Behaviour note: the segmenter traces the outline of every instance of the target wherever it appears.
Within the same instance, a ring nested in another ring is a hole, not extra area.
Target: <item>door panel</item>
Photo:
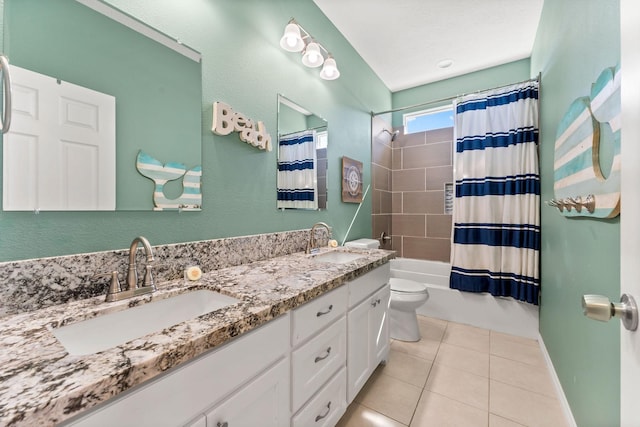
[[[372,355],[370,340],[369,323],[370,319],[369,312],[370,305],[368,299],[348,312],[348,322],[347,367],[348,365],[347,380],[348,384],[347,391],[347,403],[351,403],[357,394],[364,385],[368,378],[370,373],[369,368],[372,363],[371,359]]]
[[[290,385],[289,366],[289,359],[284,359],[276,365],[268,370],[228,399],[206,414],[207,420],[207,426],[251,426],[280,427],[289,424],[289,389]]]
[[[111,96],[65,82],[15,66],[10,66],[13,86],[13,120],[11,131],[5,135],[3,161],[4,191],[3,210],[115,210],[115,98]]]
[[[621,192],[622,208],[620,220],[621,224],[621,293],[627,293],[640,302],[640,281],[638,277],[639,270],[637,266],[640,259],[640,181],[640,53],[637,42],[640,38],[640,9],[635,0],[620,0],[621,18],[622,124],[621,144],[622,158]],[[640,386],[640,332],[626,330],[621,324],[621,426],[626,427],[638,426],[640,422]]]

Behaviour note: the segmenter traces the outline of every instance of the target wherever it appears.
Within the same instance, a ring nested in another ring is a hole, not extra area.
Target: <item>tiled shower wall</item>
[[[405,135],[402,128],[395,141],[391,142],[391,135],[381,130],[388,127],[380,118],[374,118],[372,125],[372,166],[373,198],[372,217],[374,237],[379,237],[383,230],[393,238],[385,247],[397,251],[398,256],[409,258],[443,261],[450,261],[451,215],[444,214],[444,185],[453,181],[453,128],[449,128]]]
[[[389,134],[383,131],[383,129],[392,129],[387,123],[379,117],[373,117],[372,122],[372,163],[371,167],[372,181],[372,229],[374,238],[380,238],[383,232],[390,236],[392,235],[392,189],[391,185],[392,163],[392,148]],[[392,241],[384,241],[381,247],[385,249],[392,249]],[[402,256],[399,252],[397,256]]]

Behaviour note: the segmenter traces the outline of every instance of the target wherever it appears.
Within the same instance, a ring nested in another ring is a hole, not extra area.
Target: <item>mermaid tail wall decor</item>
[[[154,181],[155,187],[153,194],[154,210],[200,210],[202,198],[201,189],[201,180],[202,170],[201,166],[196,166],[188,170],[184,164],[174,162],[170,162],[163,164],[158,160],[147,154],[139,150],[136,161],[136,168],[140,174]],[[169,181],[180,179],[182,177],[183,193],[178,198],[172,199],[168,199],[164,193],[164,185]]]

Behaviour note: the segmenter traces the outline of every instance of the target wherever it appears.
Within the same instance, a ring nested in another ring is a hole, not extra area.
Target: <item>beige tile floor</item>
[[[419,342],[412,343],[392,341],[388,364],[379,366],[340,421],[337,427],[447,427],[538,427],[563,427],[567,425],[551,379],[537,341],[461,324],[419,316],[419,322],[422,338]]]

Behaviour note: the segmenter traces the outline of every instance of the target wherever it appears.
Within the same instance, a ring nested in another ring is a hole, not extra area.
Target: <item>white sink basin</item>
[[[108,349],[145,335],[233,304],[240,300],[209,290],[196,290],[139,306],[89,319],[51,330],[56,337],[71,355],[84,355],[91,354]]]
[[[312,257],[312,260],[319,262],[323,262],[336,263],[340,264],[347,263],[361,258],[365,255],[345,252],[326,252],[328,253],[319,254]]]

